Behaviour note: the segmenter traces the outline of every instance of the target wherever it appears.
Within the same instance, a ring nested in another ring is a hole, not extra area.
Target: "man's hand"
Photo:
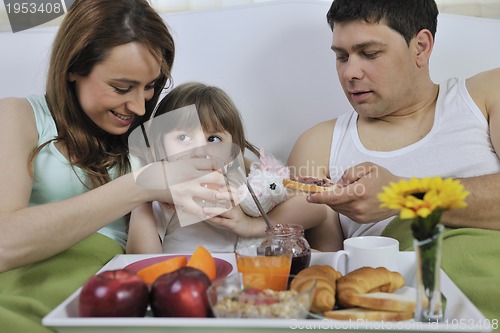
[[[398,212],[380,207],[380,202],[376,196],[382,191],[383,186],[389,185],[389,182],[398,182],[401,178],[394,175],[384,168],[373,163],[366,162],[347,169],[339,180],[337,186],[334,190],[321,193],[310,194],[307,198],[308,202],[326,204],[339,213],[347,216],[358,223],[369,223],[379,221],[394,215]]]

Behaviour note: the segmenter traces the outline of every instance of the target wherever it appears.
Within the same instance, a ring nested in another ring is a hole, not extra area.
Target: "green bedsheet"
[[[64,252],[48,260],[0,274],[0,333],[49,333],[53,331],[41,325],[41,319],[83,284],[91,276],[116,255],[124,253],[122,248],[114,241],[100,234],[95,234]],[[500,320],[500,232],[477,229],[463,228],[461,229],[447,229],[444,236],[444,243],[442,268],[454,282],[480,310],[486,318]],[[385,230],[383,235],[399,239],[401,250],[413,250],[411,234],[408,223],[394,220]]]
[[[0,333],[49,333],[54,331],[41,325],[41,321],[43,317],[81,286],[104,265],[117,254],[122,254],[123,250],[120,245],[106,236],[97,233],[54,257],[48,260],[16,269],[0,274]]]
[[[462,291],[476,306],[488,320],[500,320],[500,232],[496,231],[470,228],[461,228],[455,229],[447,228],[444,234],[443,241],[442,268],[446,273]],[[395,219],[384,230],[383,235],[399,239],[401,251],[413,251],[413,242],[409,223]]]

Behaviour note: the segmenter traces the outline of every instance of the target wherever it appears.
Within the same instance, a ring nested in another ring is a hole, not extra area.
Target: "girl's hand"
[[[245,214],[238,205],[215,216],[207,219],[207,221],[214,225],[228,230],[242,237],[260,237],[265,235],[265,231],[266,225],[262,218],[254,218]],[[202,210],[208,215],[212,216],[221,210],[221,208],[213,207],[206,207]]]

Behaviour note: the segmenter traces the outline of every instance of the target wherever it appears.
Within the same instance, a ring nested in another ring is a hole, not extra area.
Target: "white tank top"
[[[359,138],[356,124],[358,116],[354,110],[339,117],[334,128],[330,157],[330,176],[332,180],[338,180],[346,168],[369,161],[385,167],[397,176],[408,177],[440,176],[445,177],[469,177],[500,172],[500,162],[490,141],[489,129],[487,121],[467,91],[464,79],[454,78],[440,84],[433,126],[429,133],[423,138],[417,142],[397,150],[385,152],[369,150],[364,147]],[[340,214],[341,224],[345,238],[366,235],[380,235],[392,218],[370,224],[359,224]]]

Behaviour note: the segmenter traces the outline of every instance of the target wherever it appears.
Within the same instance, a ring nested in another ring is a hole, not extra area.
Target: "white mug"
[[[343,274],[345,274],[362,267],[384,267],[392,271],[398,271],[398,264],[399,244],[398,240],[392,238],[380,236],[361,236],[350,238],[344,240],[344,250],[337,251],[334,256],[333,267]],[[343,256],[345,261],[339,261]]]

